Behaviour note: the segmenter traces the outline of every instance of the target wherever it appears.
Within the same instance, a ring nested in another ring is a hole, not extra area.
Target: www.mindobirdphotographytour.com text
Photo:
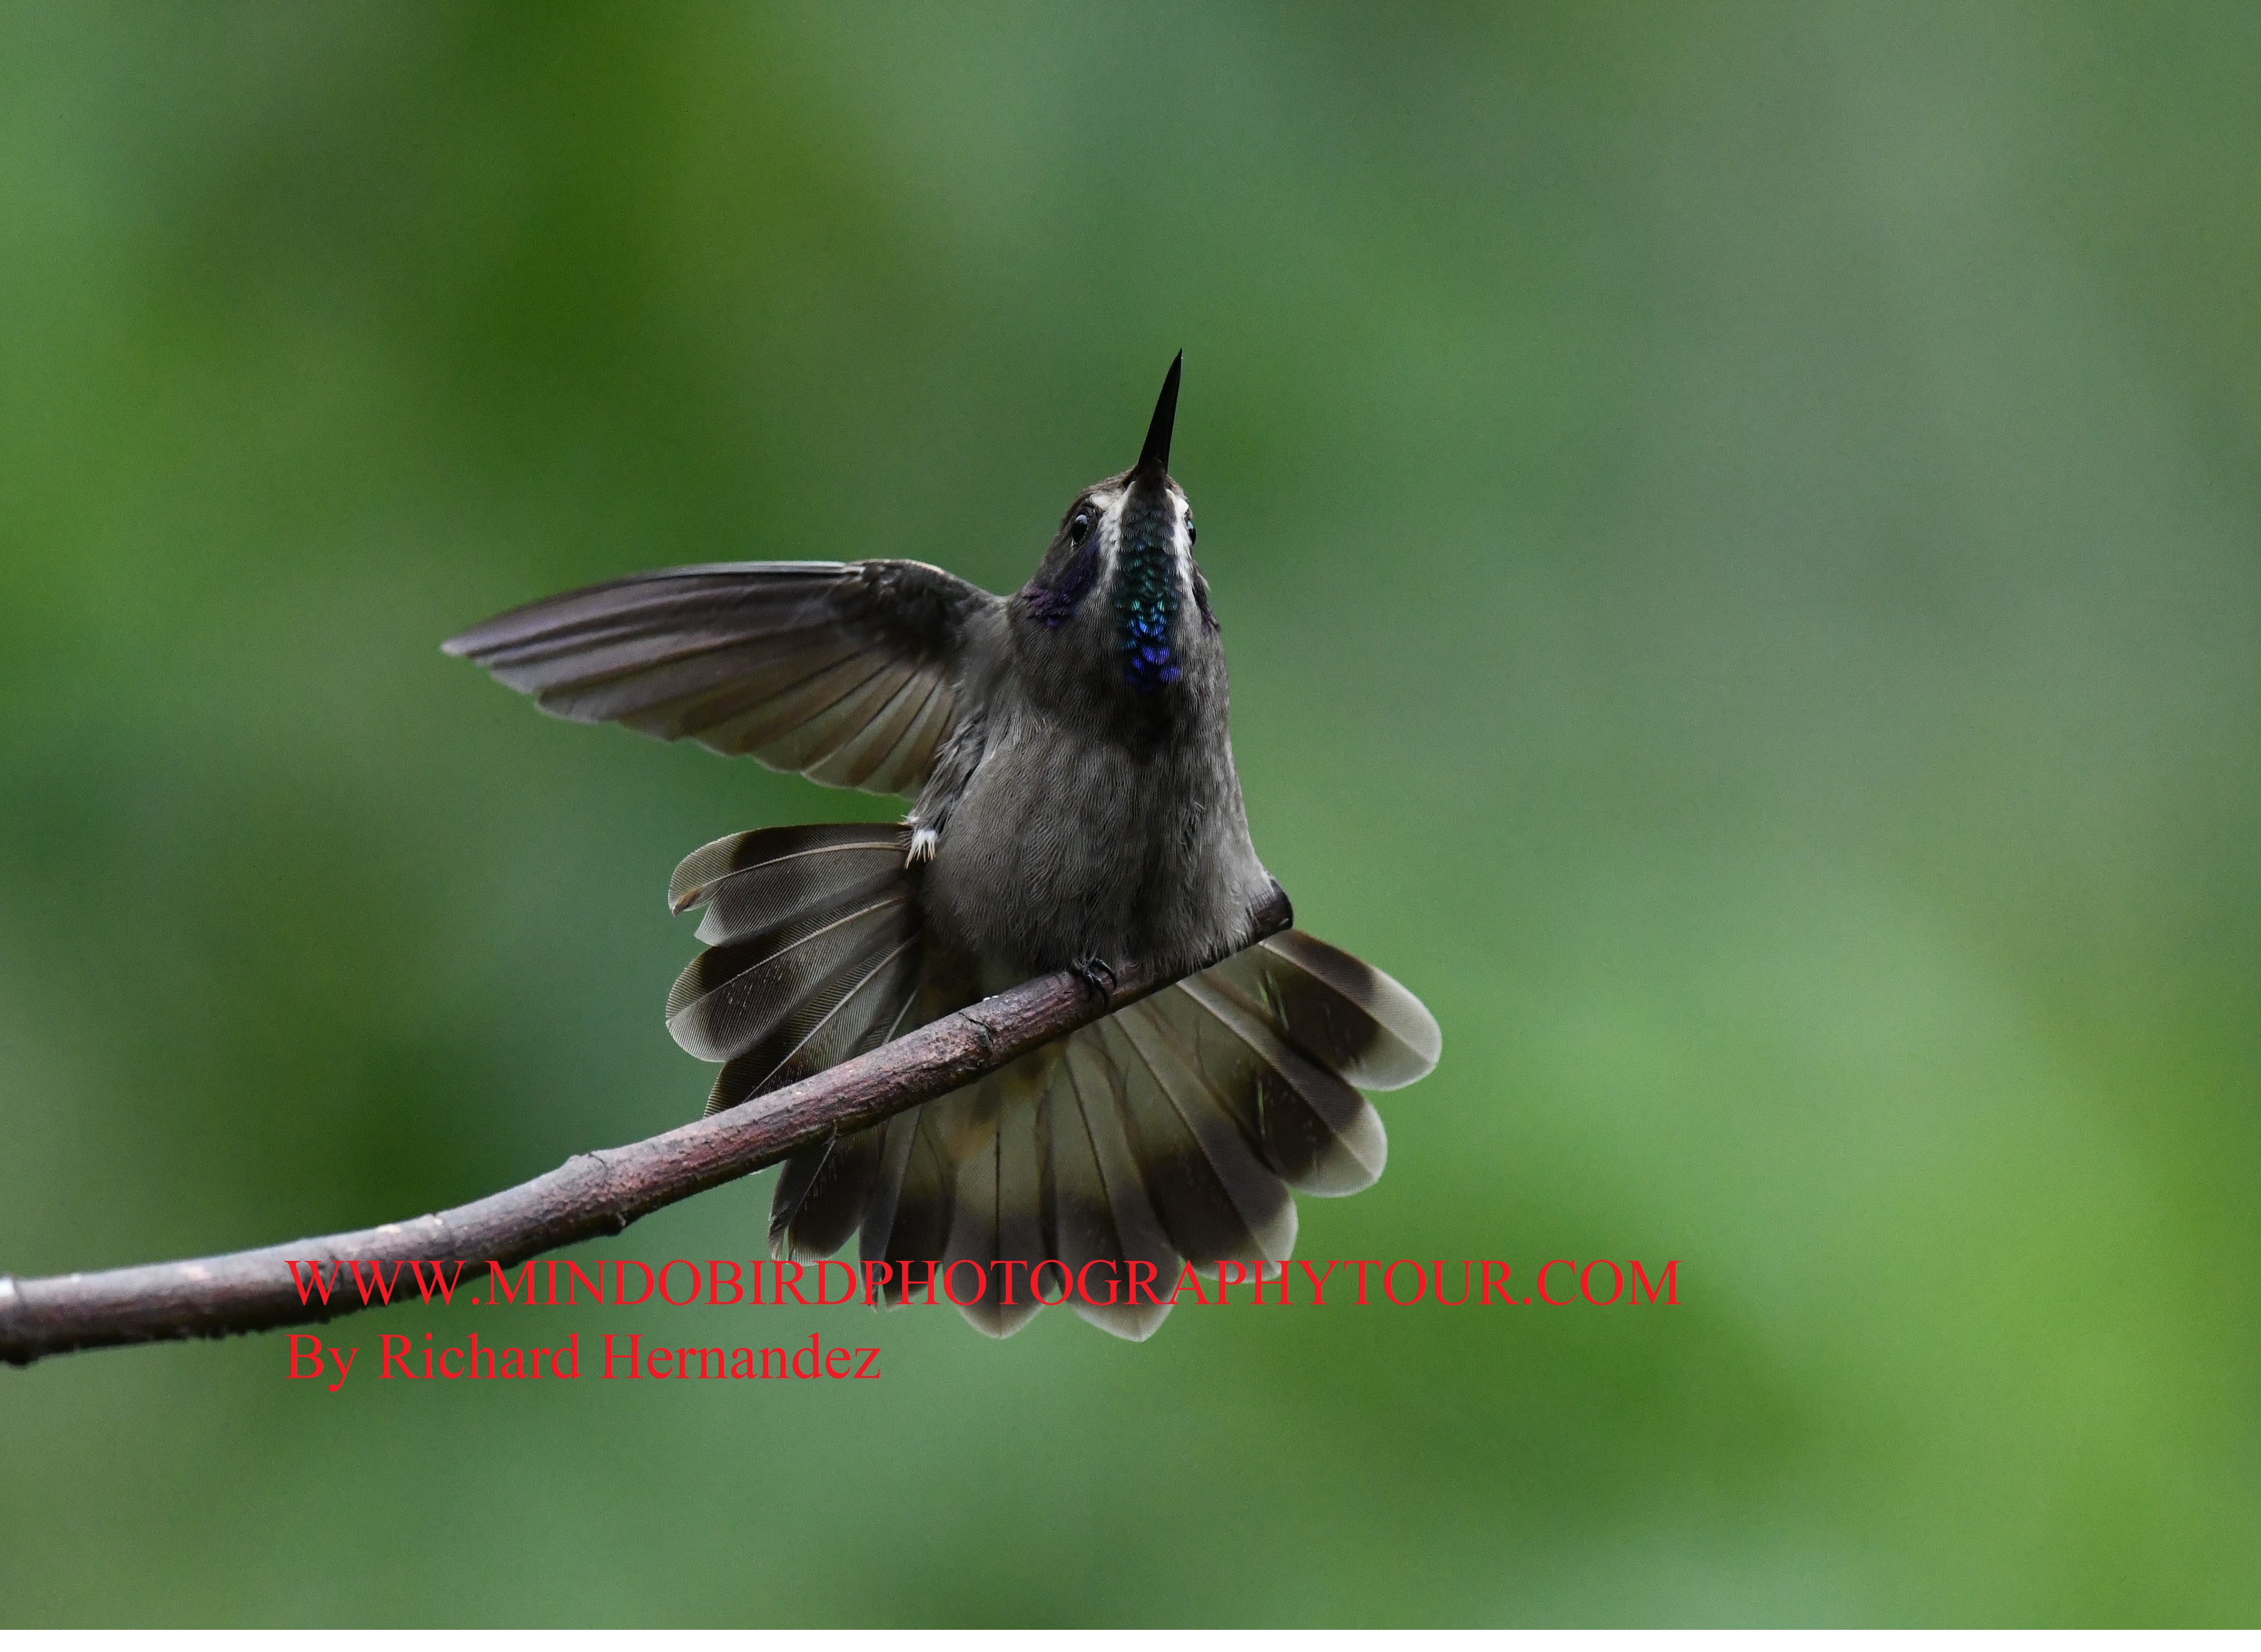
[[[451,1308],[702,1306],[706,1307],[1044,1305],[1252,1307],[1454,1308],[1680,1306],[1678,1261],[1552,1259],[1525,1275],[1501,1259],[1299,1259],[1291,1262],[1224,1261],[1166,1278],[1151,1261],[1095,1261],[1075,1270],[1059,1261],[848,1262],[673,1259],[656,1267],[634,1259],[530,1261],[514,1266],[431,1261],[289,1260],[285,1265],[305,1306],[341,1311],[413,1302]],[[288,1376],[339,1390],[355,1375],[411,1381],[680,1378],[874,1380],[879,1375],[879,1349],[808,1340],[765,1347],[681,1346],[646,1333],[574,1332],[552,1346],[501,1345],[474,1332],[460,1344],[434,1335],[379,1334],[369,1348],[299,1332],[287,1335]]]

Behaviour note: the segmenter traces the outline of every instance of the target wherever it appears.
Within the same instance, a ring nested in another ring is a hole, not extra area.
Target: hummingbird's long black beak
[[[1166,474],[1181,381],[1182,357],[1181,349],[1174,360],[1162,387],[1135,470],[1140,473]]]

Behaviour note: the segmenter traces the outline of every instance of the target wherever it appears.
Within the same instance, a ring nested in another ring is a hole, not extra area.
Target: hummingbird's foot
[[[1099,1002],[1105,1003],[1111,999],[1119,986],[1116,973],[1106,960],[1094,954],[1075,961],[1070,967],[1086,990]]]

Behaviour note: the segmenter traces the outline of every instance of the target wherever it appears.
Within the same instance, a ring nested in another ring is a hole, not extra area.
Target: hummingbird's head
[[[1071,503],[1036,573],[1015,600],[1017,627],[1039,650],[1105,658],[1106,672],[1124,691],[1142,696],[1163,695],[1218,655],[1207,585],[1192,557],[1195,534],[1191,506],[1166,469],[1183,361],[1181,351],[1169,369],[1137,463],[1084,490]]]

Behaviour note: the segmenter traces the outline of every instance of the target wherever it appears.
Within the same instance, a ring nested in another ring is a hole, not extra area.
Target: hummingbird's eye
[[[1189,515],[1187,521],[1189,549],[1197,542],[1197,530],[1195,524]]]
[[[1069,525],[1068,535],[1071,545],[1080,547],[1091,530],[1091,519],[1087,514],[1080,512],[1073,517]]]

